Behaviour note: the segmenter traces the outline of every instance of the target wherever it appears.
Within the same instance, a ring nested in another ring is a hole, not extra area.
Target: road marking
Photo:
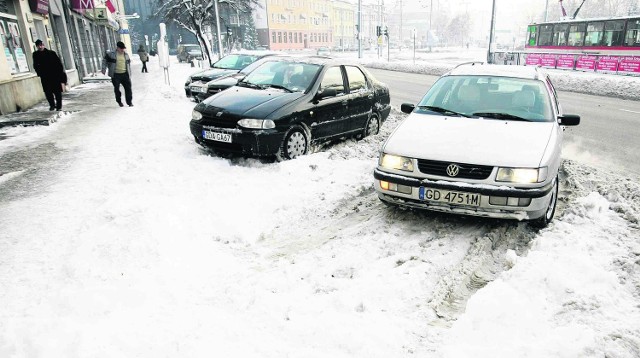
[[[622,111],[630,112],[632,113],[636,113],[640,114],[640,111],[636,111],[624,109],[619,109]]]

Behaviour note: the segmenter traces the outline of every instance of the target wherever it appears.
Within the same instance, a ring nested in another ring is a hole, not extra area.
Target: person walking
[[[149,59],[149,55],[148,54],[145,50],[143,45],[141,44],[137,52],[142,63],[142,73],[148,72],[148,70],[146,64],[147,63]]]
[[[67,77],[62,64],[59,58],[55,52],[47,49],[42,40],[39,39],[35,42],[37,49],[33,54],[33,60],[34,68],[37,74],[41,79],[41,84],[46,98],[50,105],[49,111],[55,110],[60,111],[62,107],[62,91],[63,87],[67,82]]]
[[[122,84],[125,92],[125,99],[128,106],[133,107],[132,98],[132,94],[130,74],[131,74],[130,62],[130,58],[126,50],[124,42],[118,41],[116,50],[108,51],[106,52],[102,62],[102,72],[104,75],[107,70],[112,81],[116,101],[120,107],[124,106],[121,100],[120,84]]]

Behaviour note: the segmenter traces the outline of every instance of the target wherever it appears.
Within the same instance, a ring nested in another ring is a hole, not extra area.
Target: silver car
[[[471,63],[458,66],[440,78],[417,105],[403,104],[401,110],[409,115],[392,133],[381,148],[378,165],[374,172],[375,188],[380,199],[388,204],[478,216],[529,220],[538,227],[544,227],[552,220],[556,207],[558,192],[558,171],[560,164],[564,126],[579,125],[580,116],[563,114],[556,92],[547,74],[539,67],[486,65],[481,63]]]

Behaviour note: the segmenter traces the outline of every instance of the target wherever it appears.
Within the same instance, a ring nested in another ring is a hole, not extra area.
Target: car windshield
[[[493,76],[456,76],[444,76],[434,84],[416,107],[420,111],[449,115],[453,113],[464,116],[506,120],[545,122],[553,121],[552,110],[548,94],[543,82],[538,80]]]
[[[250,55],[246,55],[232,54],[224,57],[212,65],[214,68],[229,69],[236,70],[240,70],[253,63],[258,59],[258,56]]]
[[[313,80],[320,69],[320,65],[303,63],[272,61],[268,61],[263,63],[245,77],[239,84],[263,89],[270,88],[275,88],[291,92],[304,92],[309,88]]]

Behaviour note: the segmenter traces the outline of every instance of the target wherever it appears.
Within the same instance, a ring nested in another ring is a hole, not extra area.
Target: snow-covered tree
[[[243,47],[247,49],[254,50],[258,48],[259,44],[257,32],[255,28],[255,24],[252,17],[250,15],[248,18],[246,29],[244,33],[243,43]]]

